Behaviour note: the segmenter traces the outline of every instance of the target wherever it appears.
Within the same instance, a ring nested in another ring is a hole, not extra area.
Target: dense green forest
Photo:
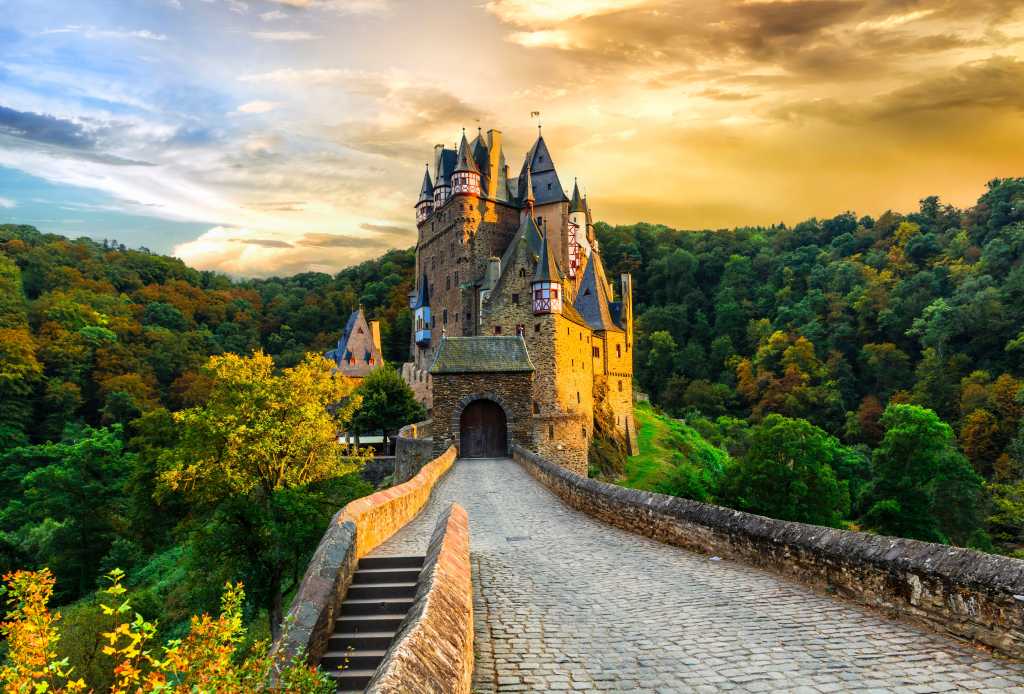
[[[974,207],[962,211],[931,197],[922,200],[918,211],[904,215],[888,211],[876,218],[846,213],[824,220],[811,219],[794,226],[689,232],[648,224],[597,227],[602,253],[610,272],[633,272],[638,318],[637,381],[661,409],[685,420],[736,458],[722,478],[697,465],[674,470],[678,494],[715,500],[770,515],[833,524],[852,520],[867,528],[925,539],[1016,549],[1024,538],[1024,436],[1021,430],[1024,337],[1024,179],[993,180]],[[829,508],[814,510],[779,501],[803,496],[806,500],[830,498]],[[801,458],[814,470],[799,470]]]
[[[244,410],[225,393],[242,386],[253,391],[248,399],[267,408],[277,399],[287,412],[287,397],[316,402],[319,366],[303,364],[304,353],[323,350],[337,340],[350,311],[362,302],[369,313],[382,319],[386,355],[400,361],[408,343],[408,302],[414,254],[396,250],[335,275],[307,274],[281,279],[235,282],[224,276],[193,270],[178,260],[116,245],[44,234],[29,226],[0,226],[0,569],[50,567],[55,578],[54,604],[64,605],[62,651],[81,674],[101,683],[106,666],[95,637],[103,575],[116,567],[126,571],[124,582],[136,610],[160,624],[162,638],[184,635],[191,615],[204,611],[216,613],[226,581],[243,580],[246,587],[245,619],[263,629],[283,607],[279,599],[293,589],[330,516],[347,501],[372,491],[347,462],[327,460],[320,474],[273,485],[271,496],[253,495],[249,486],[236,490],[217,477],[168,485],[175,473],[202,459],[218,420],[238,421]],[[261,349],[274,360],[208,362],[212,355],[249,355]],[[316,435],[332,435],[335,425],[326,420],[311,424]],[[292,435],[307,422],[288,422]]]
[[[794,520],[852,527],[1013,553],[1024,543],[1024,178],[992,181],[976,206],[961,211],[928,197],[914,213],[859,217],[851,213],[795,225],[693,232],[652,225],[596,226],[608,272],[633,272],[637,323],[636,381],[655,407],[642,413],[660,449],[602,474],[617,481]],[[49,567],[56,577],[55,602],[65,605],[65,630],[90,633],[102,575],[119,566],[134,606],[168,635],[181,634],[191,613],[215,610],[226,579],[246,581],[246,621],[271,616],[294,585],[331,512],[370,488],[355,474],[322,473],[258,502],[229,490],[198,495],[188,462],[213,445],[201,432],[237,414],[224,384],[243,371],[265,400],[314,391],[315,370],[302,355],[331,347],[357,304],[381,321],[386,358],[396,364],[407,357],[414,251],[399,249],[336,274],[308,273],[286,278],[235,281],[147,251],[41,233],[30,226],[0,226],[0,569]],[[254,562],[243,527],[260,527],[267,544],[288,549]],[[70,654],[79,668],[89,668],[90,652]],[[199,485],[206,491],[225,487],[215,475]],[[160,483],[182,479],[182,489]]]

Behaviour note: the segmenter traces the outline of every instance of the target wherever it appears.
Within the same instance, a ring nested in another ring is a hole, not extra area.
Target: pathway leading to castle
[[[738,563],[714,560],[607,526],[565,505],[510,459],[459,460],[436,488],[426,509],[374,554],[423,554],[437,515],[451,500],[462,504],[469,513],[474,577],[477,657],[474,692],[589,690],[635,692],[793,691],[813,693],[857,691],[924,693],[962,689],[1024,691],[1024,665],[998,659],[842,601],[820,595],[790,581]]]

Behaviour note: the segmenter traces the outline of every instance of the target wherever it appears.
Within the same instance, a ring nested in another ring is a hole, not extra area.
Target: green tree
[[[361,401],[351,380],[335,372],[333,363],[313,353],[295,367],[276,372],[271,358],[258,351],[249,357],[227,354],[211,358],[205,367],[213,382],[206,403],[174,414],[181,435],[177,446],[165,456],[166,469],[161,480],[165,490],[181,492],[194,509],[194,522],[189,528],[201,561],[229,568],[245,567],[251,592],[267,610],[272,636],[280,634],[284,594],[294,587],[310,551],[334,507],[328,504],[330,484],[359,469],[367,457],[337,444],[338,426],[348,423]]]
[[[837,527],[848,512],[850,503],[846,484],[838,481],[831,465],[846,455],[844,447],[833,437],[805,420],[787,418],[773,413],[752,429],[748,450],[727,472],[721,486],[720,497],[728,506],[779,519]]]
[[[952,429],[931,410],[916,405],[890,404],[880,420],[886,432],[872,459],[874,486],[869,495],[869,509],[863,520],[867,526],[881,533],[930,541],[965,545],[972,541],[981,527],[982,479],[956,447]]]
[[[352,433],[362,435],[383,431],[387,436],[396,432],[402,427],[426,418],[425,408],[415,398],[413,391],[397,371],[389,365],[385,364],[372,370],[357,388],[356,393],[361,399],[361,404],[353,414],[351,422]]]

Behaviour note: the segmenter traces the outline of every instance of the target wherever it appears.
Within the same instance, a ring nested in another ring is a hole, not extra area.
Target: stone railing
[[[514,458],[534,477],[571,506],[612,525],[663,542],[757,566],[942,632],[1017,657],[1024,657],[1024,561],[949,546],[777,520],[671,496],[631,489],[584,478],[517,446],[513,448]]]
[[[397,484],[407,481],[416,475],[426,462],[433,458],[432,425],[431,419],[408,425],[400,429],[395,441],[395,459],[393,481]]]
[[[412,479],[405,483],[353,501],[336,513],[313,555],[289,610],[283,634],[273,646],[274,662],[282,662],[302,651],[310,663],[317,662],[326,649],[327,641],[332,632],[339,607],[349,587],[359,559],[393,535],[418,513],[426,503],[435,484],[452,465],[456,457],[455,449],[451,448],[428,464]]]
[[[464,509],[454,502],[439,519],[435,527],[420,576],[416,597],[383,661],[365,691],[377,694],[396,692],[443,692],[447,694],[469,694],[473,670],[473,619],[468,517]]]

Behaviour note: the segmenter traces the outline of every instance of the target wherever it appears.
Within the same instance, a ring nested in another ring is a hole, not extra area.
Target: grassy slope
[[[727,457],[725,453],[708,442],[694,429],[682,422],[654,411],[650,403],[636,403],[635,416],[638,428],[638,438],[640,453],[627,459],[625,477],[618,482],[624,486],[642,489],[653,489],[658,480],[680,462],[688,461],[700,468],[713,461],[717,464],[723,464]]]

